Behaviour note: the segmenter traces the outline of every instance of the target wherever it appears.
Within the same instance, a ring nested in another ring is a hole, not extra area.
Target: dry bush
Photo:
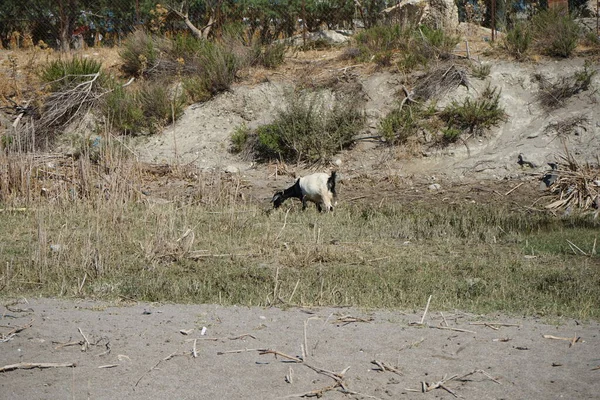
[[[540,89],[536,96],[541,105],[548,110],[552,110],[562,106],[570,98],[584,91],[590,89],[593,76],[596,74],[596,70],[591,70],[587,61],[583,68],[569,76],[560,77],[556,82],[552,82],[546,77],[539,73],[534,75],[534,79],[538,81]]]
[[[414,96],[420,99],[427,100],[440,97],[461,86],[470,87],[469,79],[465,70],[453,64],[447,65],[448,64],[439,66],[417,81],[414,90]]]
[[[549,188],[551,194],[552,200],[545,208],[555,211],[560,210],[571,212],[576,210],[583,211],[600,208],[600,159],[596,165],[588,164],[580,164],[565,147],[565,155],[561,156],[561,160],[558,164],[557,169],[549,172],[542,178],[545,180],[549,178],[551,173],[554,181]]]
[[[572,116],[560,121],[554,122],[547,125],[544,129],[544,133],[548,134],[553,133],[560,137],[563,136],[573,134],[577,135],[579,128],[586,130],[585,126],[589,123],[589,119],[585,116]]]

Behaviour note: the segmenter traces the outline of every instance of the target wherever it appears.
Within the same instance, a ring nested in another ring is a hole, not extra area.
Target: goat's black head
[[[271,201],[273,203],[274,207],[275,208],[279,208],[283,202],[284,202],[285,198],[282,191],[278,191],[280,192],[275,193]]]

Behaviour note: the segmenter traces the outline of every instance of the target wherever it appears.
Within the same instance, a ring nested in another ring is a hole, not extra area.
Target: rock
[[[587,17],[597,17],[599,12],[598,8],[598,4],[597,0],[588,0],[584,7],[583,8],[582,12],[582,16]]]
[[[442,189],[441,185],[437,183],[436,183],[429,185],[428,188],[431,191],[437,191]]]
[[[309,32],[306,37],[307,42],[313,42],[319,40],[324,41],[329,44],[340,44],[345,43],[349,41],[351,37],[347,32],[351,32],[348,31],[322,30],[314,32]],[[296,35],[288,39],[284,39],[280,41],[283,42],[298,46],[303,44],[304,40],[303,35]]]
[[[237,174],[240,172],[239,168],[238,168],[234,166],[230,165],[226,167],[225,167],[223,171],[226,173],[233,174]]]
[[[320,31],[314,32],[309,35],[311,41],[323,40],[330,44],[339,44],[344,43],[350,40],[349,36],[338,32],[333,30],[324,30]]]
[[[342,160],[339,158],[338,158],[334,160],[333,163],[335,165],[338,167],[340,167],[342,164]]]

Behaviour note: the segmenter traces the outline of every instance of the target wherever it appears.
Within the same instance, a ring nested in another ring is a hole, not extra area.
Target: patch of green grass
[[[433,293],[432,309],[460,309],[476,312],[504,312],[525,315],[564,315],[579,318],[600,318],[600,273],[597,255],[575,254],[563,245],[567,238],[590,254],[598,231],[598,222],[584,217],[557,219],[549,215],[526,213],[498,205],[392,204],[383,207],[343,204],[332,214],[322,215],[311,209],[301,213],[299,204],[291,203],[292,212],[265,212],[255,205],[241,202],[235,194],[236,183],[226,186],[213,184],[200,189],[204,205],[176,202],[159,206],[128,202],[108,202],[102,198],[72,201],[63,205],[36,204],[36,212],[1,213],[0,243],[4,261],[0,274],[4,295],[80,296],[110,299],[122,296],[139,300],[255,305],[321,305],[402,308],[422,307],[424,300]],[[187,242],[182,238],[189,228],[195,232],[195,241]],[[57,251],[50,248],[55,244],[61,245]]]

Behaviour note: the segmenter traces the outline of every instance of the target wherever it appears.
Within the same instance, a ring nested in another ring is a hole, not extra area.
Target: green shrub
[[[230,151],[235,154],[240,153],[244,150],[248,141],[248,138],[250,134],[250,129],[244,124],[235,129],[231,136],[231,144]]]
[[[257,42],[252,47],[251,65],[260,65],[272,69],[276,68],[284,62],[287,49],[287,45],[284,43],[278,43],[266,45],[262,45]]]
[[[208,90],[204,81],[201,77],[197,76],[191,76],[189,77],[182,77],[182,85],[188,99],[193,102],[201,102],[209,100],[211,98],[211,94]]]
[[[415,137],[421,130],[426,129],[429,123],[429,119],[435,115],[435,104],[426,107],[421,103],[414,103],[406,103],[401,107],[399,106],[386,115],[381,121],[378,129],[380,134],[388,143],[396,145],[399,144],[406,144],[410,137]]]
[[[504,38],[503,43],[504,48],[513,56],[518,60],[523,59],[531,45],[533,36],[530,25],[524,22],[518,22],[509,30]]]
[[[143,111],[134,94],[119,85],[115,90],[105,96],[105,100],[103,104],[103,112],[107,117],[113,129],[124,134],[129,134],[133,135],[141,133],[144,128],[145,120]]]
[[[137,95],[139,103],[144,115],[144,126],[148,129],[150,133],[157,133],[167,124],[175,121],[181,116],[184,110],[185,100],[185,96],[180,93],[170,93],[168,89],[163,85],[159,83],[155,83],[151,82],[143,85],[140,89]]]
[[[442,129],[442,141],[447,144],[449,143],[453,143],[457,141],[462,133],[462,131],[458,129],[450,127],[445,127],[447,128]]]
[[[378,25],[358,33],[355,38],[359,52],[356,57],[360,61],[368,61],[376,54],[384,52],[389,52],[404,47],[409,35],[407,30],[403,30],[400,25]]]
[[[156,66],[159,60],[159,56],[161,52],[161,48],[169,48],[169,43],[167,40],[158,38],[142,30],[136,30],[124,40],[122,50],[118,53],[122,61],[122,71],[128,75],[135,76],[140,76],[145,74]]]
[[[186,98],[181,94],[172,94],[165,87],[158,83],[145,82],[138,90],[131,90],[118,86],[106,96],[103,106],[103,112],[107,117],[113,129],[124,134],[135,135],[145,132],[152,133],[157,133],[161,128],[179,118],[183,112]]]
[[[489,128],[498,124],[506,119],[506,115],[504,109],[499,105],[500,93],[496,88],[491,88],[488,86],[481,95],[476,99],[467,98],[461,103],[454,101],[443,110],[440,114],[440,118],[446,122],[449,128],[452,128],[479,134],[485,129]]]
[[[572,54],[576,47],[581,34],[581,28],[575,20],[574,16],[565,11],[554,9],[548,9],[540,12],[533,17],[532,22],[536,44],[542,53],[555,57],[568,57]]]
[[[233,82],[238,69],[242,66],[242,62],[237,58],[235,54],[220,44],[207,41],[202,41],[202,46],[197,56],[197,62],[200,69],[198,73],[199,77],[204,83],[206,90],[213,95],[228,89]]]
[[[259,160],[278,159],[288,161],[306,161],[315,162],[325,160],[344,148],[352,145],[354,136],[363,128],[365,121],[365,116],[353,99],[337,98],[332,99],[331,107],[327,105],[321,93],[317,92],[297,92],[290,95],[285,108],[278,113],[277,117],[273,123],[259,127],[255,132],[256,140],[248,140],[254,147],[253,152]]]
[[[68,60],[55,60],[43,65],[39,72],[40,79],[44,82],[49,84],[50,90],[54,92],[68,87],[72,87],[77,84],[91,80],[93,75],[101,71],[101,62],[88,58],[74,57]],[[96,79],[97,84],[106,80],[106,76],[101,73],[100,79]]]
[[[427,59],[431,59],[441,57],[445,57],[451,54],[459,42],[461,37],[446,33],[444,30],[431,28],[425,25],[420,25],[413,35],[416,37],[415,44],[412,49],[423,54],[427,54]]]
[[[391,64],[392,54],[397,53],[401,55],[399,66],[403,69],[409,71],[420,65],[426,66],[430,60],[446,56],[452,52],[460,40],[458,36],[450,35],[442,30],[430,28],[424,25],[403,28],[397,25],[379,25],[360,32],[356,37],[357,47],[359,51],[355,58],[360,61],[373,61],[382,66]]]
[[[587,32],[586,32],[583,39],[584,39],[584,43],[588,46],[589,46],[593,47],[597,49],[600,48],[600,37],[596,31],[595,30],[591,30]]]
[[[385,116],[380,123],[379,127],[379,131],[382,137],[386,139],[386,141],[392,144],[405,144],[409,137],[414,136],[418,133],[419,127],[419,118],[418,118],[420,106],[417,104],[412,105],[405,105],[402,109],[396,108]]]
[[[473,76],[479,79],[484,79],[490,75],[491,71],[491,64],[487,63],[483,64],[484,63],[477,65],[476,65],[472,67],[472,71],[471,71]]]

